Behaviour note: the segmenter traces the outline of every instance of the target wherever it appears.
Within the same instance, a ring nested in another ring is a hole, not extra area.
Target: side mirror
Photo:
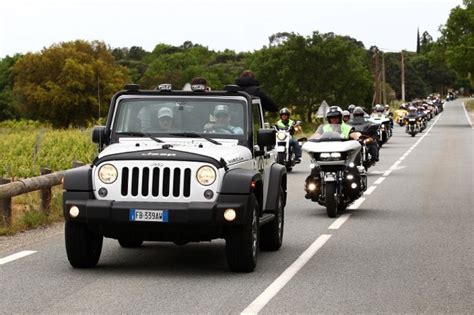
[[[92,141],[95,143],[99,144],[99,146],[102,146],[103,143],[106,142],[105,126],[96,126],[93,128],[92,135]]]
[[[276,142],[275,133],[277,132],[273,129],[260,129],[258,130],[257,139],[257,143],[260,148],[267,147],[267,148],[271,148],[275,146]]]

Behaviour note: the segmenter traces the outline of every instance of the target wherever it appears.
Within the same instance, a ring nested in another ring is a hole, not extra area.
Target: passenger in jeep
[[[229,109],[227,105],[217,105],[214,110],[213,115],[215,118],[215,123],[210,123],[205,125],[204,131],[208,133],[216,133],[237,134],[243,134],[243,130],[241,127],[231,126],[230,121],[231,119]]]
[[[159,110],[157,115],[158,121],[158,131],[161,132],[167,132],[173,129],[174,129],[173,112],[170,108],[166,107],[164,107]]]

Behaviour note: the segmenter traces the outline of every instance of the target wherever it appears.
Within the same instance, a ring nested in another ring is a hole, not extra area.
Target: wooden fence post
[[[6,197],[2,199],[0,199],[0,216],[2,216],[3,221],[8,227],[11,223],[11,197]],[[10,183],[10,181],[11,180],[0,177],[0,185]]]
[[[40,210],[44,213],[48,214],[50,209],[51,204],[52,192],[52,188],[50,185],[49,187],[43,188],[40,189],[40,197],[41,199]],[[40,168],[40,175],[44,175],[52,173],[51,169],[47,168]]]

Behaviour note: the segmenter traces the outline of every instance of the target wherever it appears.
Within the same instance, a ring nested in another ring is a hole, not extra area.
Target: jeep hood
[[[172,160],[197,160],[192,157],[200,156],[212,159],[216,161],[223,160],[229,165],[252,159],[252,153],[246,146],[237,145],[237,140],[217,140],[223,145],[217,145],[202,139],[175,139],[171,140],[168,138],[165,143],[158,143],[152,140],[131,138],[132,139],[121,139],[119,143],[115,143],[107,147],[99,154],[98,159],[112,160],[116,157],[122,159],[142,159],[159,160],[163,159]]]

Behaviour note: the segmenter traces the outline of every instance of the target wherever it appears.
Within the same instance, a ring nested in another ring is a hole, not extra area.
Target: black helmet
[[[364,111],[361,107],[358,106],[354,109],[353,114],[355,116],[364,116],[365,112]]]
[[[334,117],[339,117],[339,121],[341,122],[342,120],[342,109],[338,106],[330,106],[326,114],[326,118],[329,122],[329,118]]]
[[[284,107],[286,108],[282,108],[279,112],[280,117],[281,115],[286,114],[289,116],[290,116],[290,112],[288,108]]]
[[[353,104],[352,104],[348,106],[348,111],[351,113],[353,113],[354,109],[355,111],[356,106]]]

